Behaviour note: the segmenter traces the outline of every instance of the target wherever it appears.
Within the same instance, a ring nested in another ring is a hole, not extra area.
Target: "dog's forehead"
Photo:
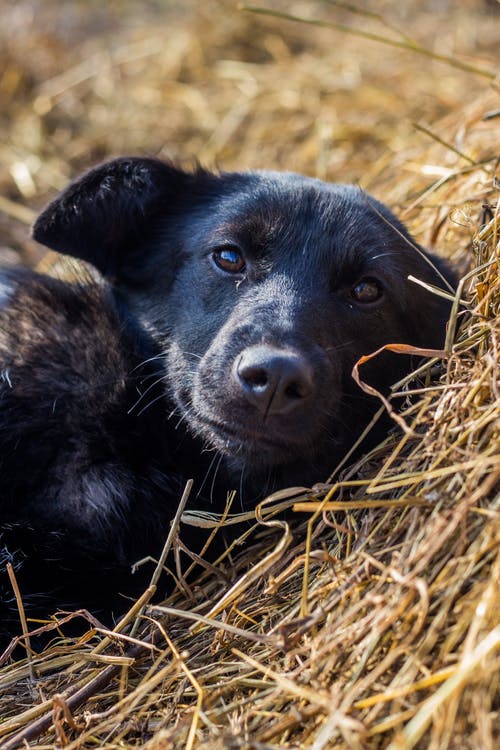
[[[333,222],[338,224],[352,218],[355,212],[363,213],[364,209],[361,191],[351,186],[326,183],[320,180],[291,173],[265,172],[255,172],[244,175],[230,175],[222,176],[222,205],[229,214],[233,213],[235,218],[259,220],[273,224],[282,220],[288,223],[294,218],[300,218],[302,222],[314,221],[322,227]]]
[[[258,240],[266,241],[283,239],[292,242],[313,242],[320,245],[335,243],[363,244],[370,235],[394,234],[390,226],[394,218],[387,209],[354,186],[330,183],[296,174],[264,171],[240,174],[234,173],[222,174],[215,190],[210,197],[210,208],[208,222],[206,213],[203,221],[204,229],[217,231],[229,228],[235,232],[251,234]]]

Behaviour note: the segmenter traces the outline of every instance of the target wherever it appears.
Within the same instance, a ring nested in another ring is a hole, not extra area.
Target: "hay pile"
[[[224,167],[271,166],[298,169],[332,179],[355,179],[398,210],[420,241],[438,248],[462,264],[464,274],[443,357],[426,361],[414,380],[398,384],[392,399],[405,425],[356,465],[337,467],[329,481],[307,492],[299,489],[268,499],[259,510],[259,519],[225,558],[194,581],[185,576],[190,563],[182,555],[179,587],[166,602],[137,621],[138,604],[112,635],[91,629],[78,641],[65,637],[63,624],[45,653],[14,663],[6,662],[0,671],[1,740],[3,749],[26,746],[80,748],[278,748],[463,748],[494,750],[499,739],[500,593],[500,398],[498,376],[500,285],[498,272],[500,225],[498,85],[489,76],[475,76],[400,53],[324,29],[291,28],[283,21],[229,13],[223,24],[220,7],[210,5],[210,12],[168,17],[176,31],[174,44],[165,49],[157,27],[124,26],[120,44],[108,53],[90,32],[76,47],[81,57],[62,81],[57,70],[69,49],[26,36],[47,66],[38,74],[19,50],[8,58],[0,87],[10,85],[21,103],[3,116],[12,120],[0,175],[6,256],[36,260],[38,254],[19,229],[35,205],[81,166],[111,153],[145,150],[224,161]],[[469,15],[461,23],[423,13],[411,28],[453,54],[462,46],[485,70],[493,65],[486,48],[472,45],[473,23],[486,35],[498,16]],[[438,69],[426,117],[433,122],[430,134],[411,128],[422,104],[412,101]],[[297,511],[286,523],[275,514],[286,505]],[[117,81],[122,81],[135,108],[117,94]],[[160,125],[158,114],[168,102],[170,119]],[[162,74],[152,75],[150,51]],[[356,16],[357,27],[377,21]],[[325,4],[311,10],[330,16]],[[36,105],[22,105],[23,94]]]

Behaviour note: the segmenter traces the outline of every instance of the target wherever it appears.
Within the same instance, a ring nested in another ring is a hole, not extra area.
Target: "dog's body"
[[[251,503],[256,493],[291,484],[308,484],[325,478],[369,421],[379,403],[356,386],[350,374],[357,359],[391,342],[438,348],[443,342],[449,303],[407,280],[410,274],[436,286],[453,277],[443,264],[420,250],[386,208],[358,190],[288,174],[264,173],[234,174],[188,173],[155,159],[119,159],[95,169],[68,188],[38,219],[33,234],[40,242],[93,264],[101,275],[85,284],[68,283],[27,271],[9,271],[0,276],[0,517],[4,563],[12,559],[23,595],[32,607],[47,596],[58,606],[92,605],[121,590],[131,591],[129,565],[146,554],[158,555],[187,477],[194,477],[199,492],[193,503],[225,501],[227,489],[240,489],[241,502]],[[368,381],[384,392],[408,370],[408,359],[383,354],[362,371]],[[5,616],[16,618],[9,582],[0,580]]]

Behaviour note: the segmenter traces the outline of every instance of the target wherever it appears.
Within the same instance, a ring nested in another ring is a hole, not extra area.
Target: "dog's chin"
[[[255,431],[251,432],[240,425],[229,424],[204,415],[196,415],[190,414],[191,427],[196,434],[201,434],[210,446],[225,457],[229,466],[233,469],[243,468],[258,473],[271,468],[278,468],[306,456],[308,452],[304,444],[293,442],[283,437]]]

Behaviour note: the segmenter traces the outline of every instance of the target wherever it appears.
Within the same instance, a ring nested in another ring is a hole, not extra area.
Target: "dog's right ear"
[[[161,211],[167,213],[171,202],[178,197],[194,179],[195,175],[185,172],[172,164],[158,159],[137,157],[127,157],[116,159],[96,167],[73,182],[53,201],[48,205],[35,222],[33,229],[33,239],[50,248],[92,263],[105,275],[119,274],[120,268],[126,261],[131,251],[140,249],[145,234],[155,216]]]

